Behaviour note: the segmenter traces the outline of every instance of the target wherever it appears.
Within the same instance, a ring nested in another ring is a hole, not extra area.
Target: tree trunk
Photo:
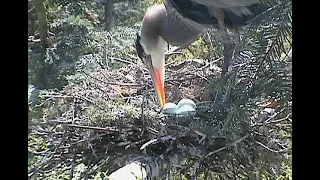
[[[115,25],[114,9],[114,1],[112,0],[108,0],[104,7],[105,9],[105,13],[106,29],[108,30],[112,30]]]
[[[48,26],[47,22],[46,11],[44,3],[44,0],[33,0],[33,4],[34,4],[37,17],[37,18],[39,22],[40,39],[40,43],[43,47],[47,47],[51,46],[51,42],[49,38],[48,31]]]

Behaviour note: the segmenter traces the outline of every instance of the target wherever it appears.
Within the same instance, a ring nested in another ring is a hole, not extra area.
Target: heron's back
[[[256,3],[255,4],[256,0],[165,0],[165,4],[169,7],[174,9],[185,18],[201,24],[209,25],[218,26],[218,21],[215,17],[211,15],[213,13],[208,9],[207,4],[211,5],[216,8],[224,11],[224,22],[227,27],[233,27],[244,26],[249,21],[268,8],[266,5]]]

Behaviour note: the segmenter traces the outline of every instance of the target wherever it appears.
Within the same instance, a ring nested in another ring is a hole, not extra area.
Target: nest
[[[268,96],[264,94],[245,98],[246,94],[241,94],[249,87],[240,83],[249,83],[232,72],[224,78],[220,78],[221,69],[213,64],[208,62],[192,59],[181,62],[167,63],[165,86],[167,99],[171,102],[176,102],[183,98],[193,99],[197,104],[197,115],[188,117],[165,116],[160,111],[149,74],[142,64],[127,61],[119,59],[113,59],[118,63],[125,63],[126,66],[116,70],[108,69],[103,69],[93,72],[87,72],[83,71],[71,79],[69,85],[59,92],[42,91],[40,95],[41,99],[32,109],[42,109],[43,117],[29,122],[29,142],[38,139],[43,142],[43,146],[29,146],[29,152],[34,156],[41,157],[41,160],[29,167],[29,176],[43,177],[55,171],[57,167],[64,167],[70,173],[70,177],[74,177],[75,167],[81,164],[86,167],[79,175],[79,179],[92,177],[100,171],[109,174],[127,163],[140,156],[160,157],[165,160],[169,160],[178,155],[177,162],[168,165],[164,170],[190,177],[201,176],[227,178],[257,178],[256,170],[279,175],[281,171],[281,162],[290,160],[291,146],[291,110],[290,99]]]

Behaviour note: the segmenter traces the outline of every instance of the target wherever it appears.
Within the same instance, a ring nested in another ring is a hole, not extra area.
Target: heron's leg
[[[220,32],[220,33],[222,37],[224,49],[223,50],[223,55],[224,59],[222,67],[221,80],[226,82],[227,80],[225,76],[228,71],[229,66],[232,58],[233,47],[231,43],[227,28],[224,23],[224,11],[221,9],[220,9],[213,7],[208,7],[210,14],[214,16],[218,21]],[[227,91],[223,98],[223,96],[221,91],[223,90],[219,89],[218,90],[215,97],[214,98],[214,104],[217,103],[223,102],[227,104],[228,102],[228,93]]]
[[[237,28],[235,28],[235,39],[236,45],[234,46],[233,59],[235,59],[240,53],[239,42],[240,44],[240,38],[239,29]]]
[[[224,12],[222,9],[216,8],[212,6],[209,6],[208,9],[210,14],[215,17],[218,21],[219,26],[220,30],[222,36],[224,49],[223,50],[224,62],[222,67],[222,71],[221,76],[225,75],[228,70],[232,56],[232,46],[228,32],[228,31],[224,23]]]
[[[218,20],[219,26],[222,36],[224,48],[223,51],[224,60],[223,62],[221,75],[226,83],[227,81],[226,77],[224,77],[228,71],[232,57],[233,53],[233,46],[230,40],[230,36],[228,33],[228,31],[223,21]],[[231,87],[230,86],[226,86],[227,89],[223,97],[222,96],[222,94],[218,93],[217,96],[218,99],[222,98],[222,102],[223,102],[226,104],[230,103],[229,102],[230,90]]]
[[[224,63],[223,61],[222,72],[221,74],[222,76],[226,74],[228,70],[232,56],[232,46],[228,32],[226,27],[224,23],[219,20],[219,25],[222,36],[224,49],[223,48]]]

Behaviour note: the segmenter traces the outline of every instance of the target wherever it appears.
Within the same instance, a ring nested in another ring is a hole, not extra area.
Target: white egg
[[[174,103],[169,103],[171,102],[164,104],[163,109],[162,108],[163,113],[170,114],[176,114],[177,110],[178,110],[178,106]]]
[[[186,99],[182,99],[178,102],[178,106],[179,108],[185,105],[187,105],[192,106],[195,110],[196,106],[196,105],[194,101],[190,99],[188,99],[184,98]]]
[[[184,105],[179,108],[178,109],[176,112],[177,115],[179,116],[183,116],[194,115],[196,111],[194,107],[188,104],[186,105]]]

